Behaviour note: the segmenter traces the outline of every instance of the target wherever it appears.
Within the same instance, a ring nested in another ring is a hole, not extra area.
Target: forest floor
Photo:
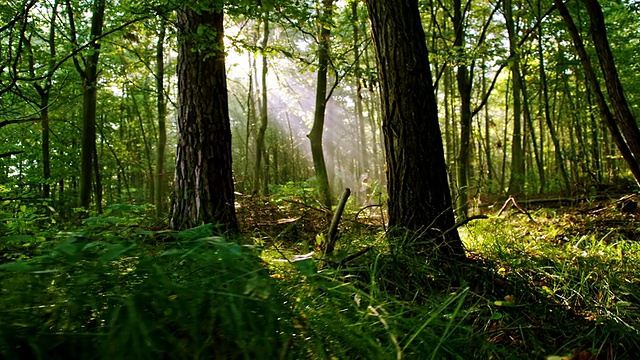
[[[447,289],[438,291],[458,292],[468,288],[464,304],[467,313],[458,325],[471,327],[474,334],[481,334],[488,343],[496,346],[488,351],[495,358],[546,358],[601,359],[634,358],[640,351],[640,262],[640,215],[638,194],[611,199],[577,200],[568,207],[565,199],[558,201],[548,200],[509,204],[498,203],[483,209],[488,218],[474,221],[459,229],[472,264],[462,264],[465,274],[460,277],[460,284],[447,283]],[[315,238],[329,227],[330,214],[318,206],[308,205],[298,200],[258,202],[245,198],[239,212],[244,232],[278,250],[270,256],[294,258],[320,249]],[[356,252],[369,244],[380,244],[381,235],[385,232],[382,208],[374,206],[364,209],[353,209],[344,216],[341,227],[343,239],[342,255]],[[355,267],[367,267],[376,260],[370,256],[362,259]],[[418,305],[429,301],[416,298],[430,296],[429,291],[419,295],[416,290],[414,299]],[[387,251],[384,244],[378,254]]]
[[[0,358],[76,359],[137,358],[374,359],[473,358],[494,359],[635,359],[640,352],[640,219],[638,195],[593,201],[584,199],[569,206],[549,207],[554,202],[520,202],[521,207],[502,208],[503,202],[482,209],[487,218],[472,221],[458,229],[467,250],[467,261],[457,262],[391,250],[386,234],[384,209],[380,206],[357,207],[350,204],[342,217],[337,247],[332,257],[320,252],[332,214],[309,196],[286,196],[266,198],[237,197],[237,209],[243,237],[223,240],[210,225],[180,232],[169,231],[152,217],[153,209],[144,206],[114,205],[76,225],[57,221],[24,204],[0,209],[7,236],[0,236]]]

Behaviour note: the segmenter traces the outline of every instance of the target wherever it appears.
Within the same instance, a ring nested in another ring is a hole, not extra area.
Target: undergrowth
[[[466,262],[437,261],[403,251],[392,251],[383,229],[371,221],[345,220],[335,255],[326,259],[316,250],[321,237],[271,236],[269,231],[255,231],[249,236],[231,239],[215,236],[211,225],[180,232],[140,225],[152,209],[141,207],[114,206],[104,215],[90,216],[80,228],[56,232],[53,225],[40,234],[24,221],[43,221],[39,215],[24,216],[14,232],[0,239],[0,359],[187,359],[486,359],[533,359],[561,357],[615,359],[633,358],[640,350],[640,291],[637,270],[640,266],[640,245],[625,232],[589,215],[543,210],[532,213],[535,223],[523,217],[494,217],[469,223],[461,232],[469,254]],[[312,210],[302,206],[300,215],[287,222],[272,222],[290,234],[304,235],[310,228]],[[340,263],[346,256],[368,248],[350,262]]]

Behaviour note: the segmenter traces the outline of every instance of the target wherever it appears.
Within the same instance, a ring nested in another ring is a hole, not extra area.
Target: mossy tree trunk
[[[312,128],[308,136],[310,143],[316,178],[320,194],[321,200],[324,206],[331,208],[333,202],[326,165],[323,146],[323,138],[326,106],[327,102],[327,77],[329,58],[330,37],[331,33],[329,21],[331,19],[333,11],[333,0],[323,0],[323,11],[320,23],[321,28],[318,49],[318,63],[317,84],[314,120]]]

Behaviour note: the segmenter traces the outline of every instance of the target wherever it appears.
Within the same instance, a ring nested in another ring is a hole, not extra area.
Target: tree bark
[[[96,41],[90,46],[91,52],[86,59],[84,69],[81,67],[77,57],[74,57],[74,63],[83,80],[83,86],[84,90],[83,99],[83,121],[81,147],[81,167],[79,200],[80,206],[86,209],[89,207],[91,200],[92,179],[94,163],[98,160],[93,158],[96,153],[96,120],[98,64],[101,46],[100,41]],[[91,40],[96,40],[102,35],[105,9],[105,0],[93,0],[90,36]],[[77,47],[76,39],[77,35],[74,18],[70,1],[67,1],[67,5],[73,41]]]
[[[546,71],[543,48],[543,33],[542,26],[538,26],[538,42],[537,47],[540,70],[540,74],[542,93],[542,101],[544,112],[545,123],[549,131],[554,148],[554,153],[563,181],[564,186],[567,192],[570,192],[570,187],[568,175],[564,162],[564,159],[558,138],[551,117],[550,105]],[[538,21],[542,22],[542,14],[540,1],[538,1]]]
[[[166,202],[165,200],[167,184],[165,174],[165,158],[167,137],[166,128],[166,104],[164,96],[164,42],[166,34],[166,24],[164,18],[159,21],[160,30],[156,45],[156,87],[157,105],[158,127],[158,140],[156,158],[155,195],[156,216],[159,218],[166,216]]]
[[[461,62],[457,67],[456,77],[459,96],[460,96],[460,141],[457,165],[458,190],[459,194],[458,203],[458,213],[461,218],[467,218],[469,208],[468,195],[468,185],[470,158],[471,124],[472,117],[471,108],[472,76],[467,65],[465,65],[464,53],[465,39],[464,19],[461,0],[453,0],[454,10],[453,23],[455,31],[454,49],[460,52],[461,58]]]
[[[323,12],[320,24],[321,28],[318,52],[318,62],[317,85],[314,119],[313,126],[308,136],[310,143],[316,178],[320,193],[321,201],[325,207],[331,208],[333,202],[324,154],[323,145],[323,137],[326,105],[328,100],[327,97],[327,75],[329,59],[330,35],[331,32],[329,22],[332,16],[333,10],[333,0],[323,0]]]
[[[382,96],[383,131],[386,149],[389,216],[389,227],[404,228],[420,234],[413,240],[436,239],[436,250],[424,244],[422,249],[435,255],[454,256],[464,256],[464,249],[457,231],[450,231],[443,237],[443,233],[455,226],[450,192],[448,186],[442,141],[437,115],[437,111],[427,48],[417,0],[367,0],[374,42],[376,47]]]
[[[262,69],[261,77],[262,87],[261,94],[262,98],[261,105],[260,123],[256,140],[256,160],[254,168],[254,185],[253,192],[264,196],[268,196],[268,184],[264,175],[267,166],[263,169],[262,163],[263,157],[266,163],[267,152],[265,150],[265,136],[268,124],[268,112],[267,83],[268,63],[266,49],[269,37],[269,13],[265,10],[263,27],[262,52]]]
[[[604,17],[601,7],[598,0],[583,0],[588,14],[590,18],[591,34],[605,82],[608,95],[620,129],[629,147],[637,162],[640,161],[640,129],[630,108],[625,96],[623,87],[620,81],[611,48],[608,41]]]
[[[232,176],[231,139],[223,37],[223,10],[196,9],[186,6],[178,12],[178,23],[179,57],[177,66],[179,107],[178,114],[178,142],[176,159],[175,197],[172,209],[171,225],[175,229],[183,229],[210,223],[220,225],[220,231],[236,231],[238,227],[234,203],[234,185]]]
[[[561,0],[555,0],[555,4],[567,27],[574,43],[574,46],[585,71],[585,73],[602,117],[610,131],[613,139],[631,171],[637,184],[640,185],[640,166],[634,155],[625,141],[616,121],[608,106],[594,70],[591,63],[577,28],[567,8]]]
[[[355,64],[354,62],[356,86],[355,112],[359,139],[358,145],[359,149],[359,175],[361,175],[369,170],[365,130],[365,122],[363,114],[362,93],[362,76],[360,66],[360,58],[361,54],[360,45],[360,23],[358,15],[358,1],[353,1],[351,4],[351,13],[353,25],[353,37]],[[364,200],[366,194],[360,194]]]
[[[522,123],[521,118],[522,108],[521,101],[522,79],[520,68],[520,58],[516,35],[517,37],[513,14],[513,5],[511,0],[505,0],[504,6],[505,8],[505,19],[509,37],[510,51],[512,55],[510,66],[512,75],[513,107],[513,116],[514,122],[513,126],[512,143],[511,172],[509,186],[509,193],[513,195],[518,195],[523,192],[524,176],[524,153],[522,141]]]

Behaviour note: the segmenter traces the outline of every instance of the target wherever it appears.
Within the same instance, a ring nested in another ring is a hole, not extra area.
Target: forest
[[[634,0],[200,0],[3,0],[0,4],[0,359],[635,359],[640,352],[640,126],[640,2]]]

